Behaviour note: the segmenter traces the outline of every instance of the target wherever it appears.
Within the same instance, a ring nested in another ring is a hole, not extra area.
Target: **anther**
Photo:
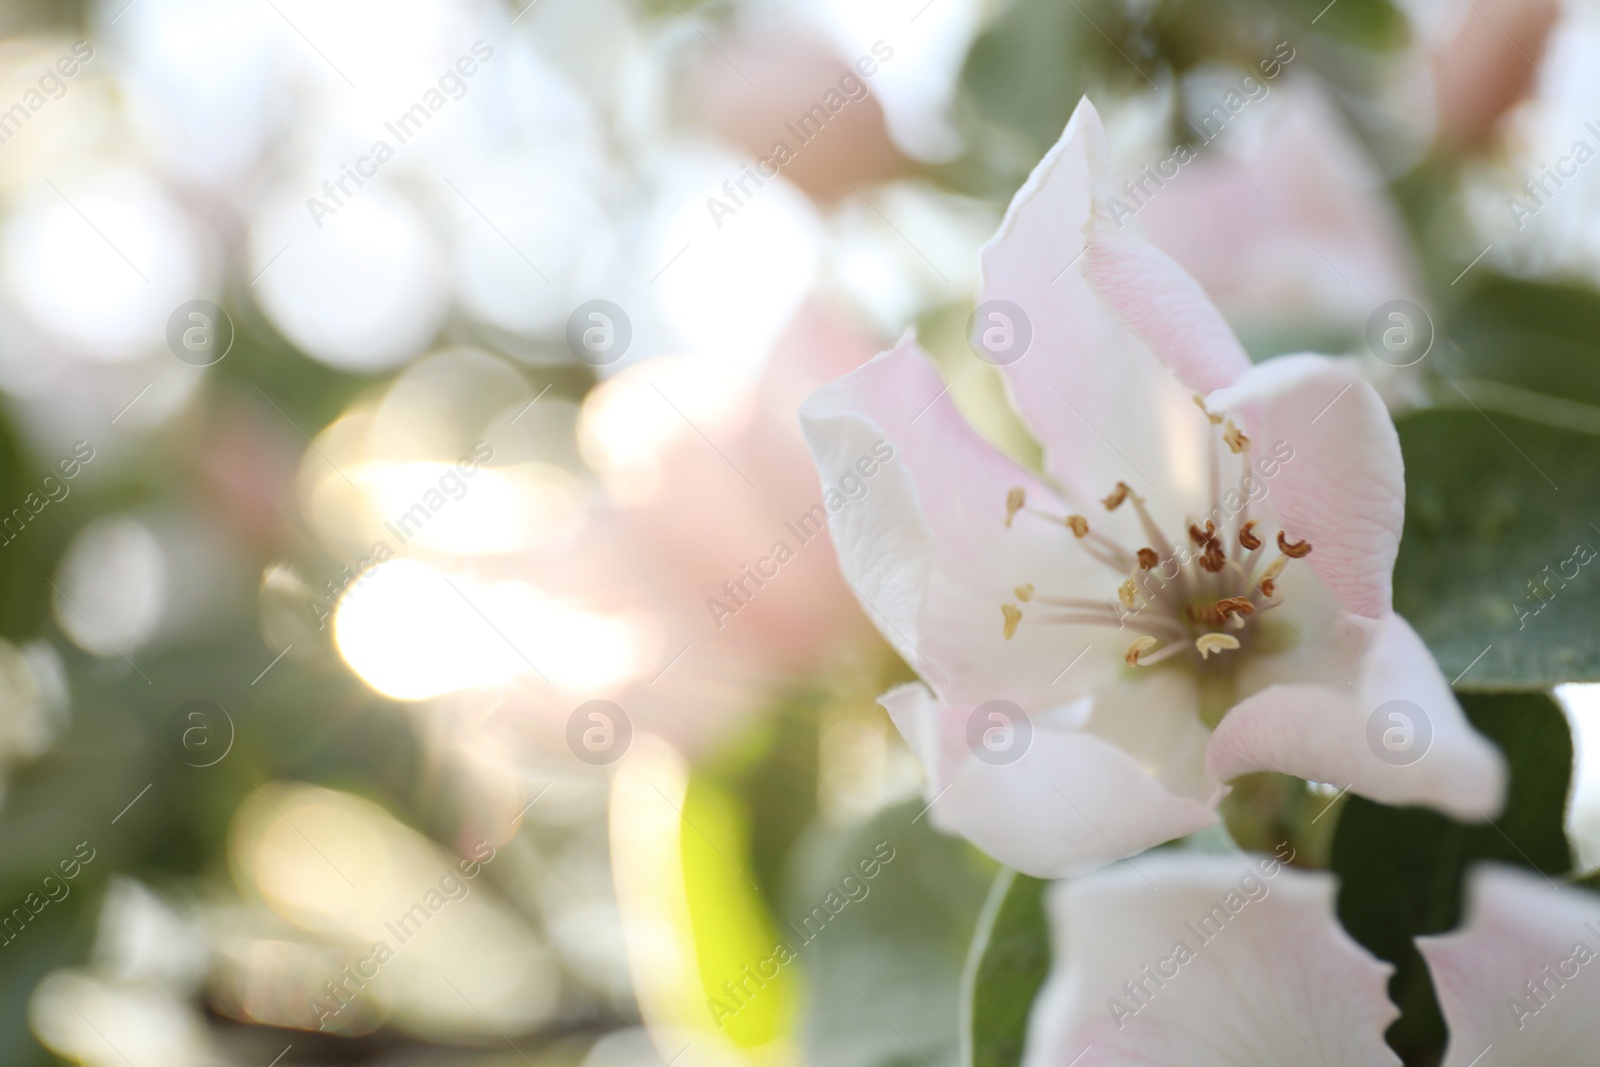
[[[1132,495],[1132,489],[1124,482],[1119,481],[1110,495],[1103,499],[1102,503],[1107,510],[1114,511]]]
[[[1118,595],[1124,605],[1131,609],[1136,607],[1137,601],[1136,586],[1133,579],[1129,578],[1118,587]]]
[[[1022,612],[1014,605],[1004,603],[1001,607],[1004,620],[1003,629],[1003,635],[1006,640],[1012,639],[1022,618]]]
[[[1131,667],[1140,666],[1140,655],[1157,645],[1157,638],[1147,635],[1138,638],[1130,644],[1125,654],[1125,663]]]
[[[1147,571],[1155,567],[1159,561],[1159,557],[1155,550],[1148,547],[1138,549],[1137,556],[1138,562],[1141,569]]]
[[[1026,491],[1020,487],[1014,487],[1008,491],[1006,501],[1007,514],[1005,522],[1006,528],[1011,528],[1015,516],[1026,504]]]
[[[1208,545],[1215,540],[1215,526],[1214,522],[1207,520],[1204,532],[1195,524],[1189,524],[1189,536],[1196,545],[1203,546]]]
[[[1250,439],[1238,429],[1232,421],[1228,419],[1223,437],[1233,454],[1242,454],[1250,447]]]
[[[1286,555],[1280,555],[1265,570],[1258,586],[1263,596],[1269,599],[1274,596],[1276,589],[1276,580],[1286,567],[1290,557]]]
[[[1206,407],[1203,398],[1196,393],[1193,397],[1194,402],[1206,416],[1210,423],[1214,425],[1222,423],[1224,417],[1211,413]]]
[[[1241,647],[1239,640],[1231,635],[1219,633],[1207,633],[1196,639],[1195,644],[1203,659],[1208,658],[1210,654],[1217,653],[1228,650],[1236,650]]]
[[[1219,573],[1226,567],[1226,556],[1218,539],[1212,538],[1205,543],[1204,551],[1198,561],[1201,568],[1211,573]]]
[[[1250,520],[1245,523],[1239,532],[1238,539],[1242,547],[1249,551],[1254,551],[1260,548],[1262,544],[1261,539],[1252,533],[1253,529],[1257,524],[1257,520]]]
[[[1254,614],[1254,606],[1248,598],[1240,596],[1221,599],[1215,603],[1215,610],[1225,618],[1231,614],[1244,615]]]
[[[1015,588],[1014,592],[1018,600],[1022,602],[1027,602],[1031,600],[1035,591],[1035,587],[1030,583],[1026,583]]]
[[[1308,542],[1303,540],[1292,543],[1288,542],[1284,531],[1280,530],[1277,536],[1277,545],[1284,555],[1293,558],[1303,558],[1311,552],[1312,547]]]
[[[1072,530],[1076,537],[1081,538],[1087,536],[1090,531],[1089,525],[1086,519],[1080,515],[1069,515],[1063,520],[1064,524]]]

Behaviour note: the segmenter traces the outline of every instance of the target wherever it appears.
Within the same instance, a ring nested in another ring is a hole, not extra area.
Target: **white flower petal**
[[[1195,1067],[1325,1067],[1327,1063],[1387,1067],[1401,1062],[1383,1042],[1383,1031],[1398,1014],[1385,993],[1390,967],[1373,959],[1344,933],[1333,916],[1335,881],[1330,875],[1299,872],[1262,856],[1204,856],[1166,851],[1060,885],[1048,897],[1056,965],[1032,1012],[1023,1067],[1127,1067],[1132,1064]]]
[[[1104,195],[1105,139],[1096,110],[1085,100],[1080,103],[1059,142],[1043,158],[1013,200],[997,234],[982,250],[983,279],[979,296],[980,315],[991,300],[1007,300],[1024,310],[1032,335],[1029,351],[1003,368],[1016,407],[1045,448],[1047,470],[1086,508],[1121,480],[1152,499],[1154,510],[1175,525],[1187,512],[1201,510],[1202,471],[1196,458],[1204,455],[1206,424],[1189,400],[1196,387],[1185,386],[1122,324],[1087,282],[1086,230],[1095,199]],[[1196,296],[1198,289],[1190,280],[1180,294],[1159,289],[1144,295],[1151,304]],[[1212,388],[1230,380],[1248,366],[1241,350],[1233,373],[1201,376]]]
[[[1467,919],[1460,931],[1416,940],[1427,963],[1451,1034],[1442,1067],[1470,1067],[1492,1045],[1496,1051],[1482,1063],[1536,1064],[1540,1067],[1590,1067],[1595,1062],[1600,993],[1600,897],[1574,888],[1557,888],[1532,871],[1486,865],[1474,870],[1469,880]]]
[[[1355,793],[1387,804],[1423,804],[1472,823],[1494,817],[1504,804],[1506,769],[1499,751],[1471,727],[1424,644],[1405,620],[1392,613],[1380,623],[1364,623],[1366,646],[1359,673],[1346,692],[1332,686],[1285,684],[1267,686],[1230,710],[1212,735],[1207,754],[1208,770],[1221,781],[1257,770],[1274,770],[1351,789]]]
[[[1312,355],[1279,356],[1251,369],[1234,385],[1211,394],[1206,401],[1213,411],[1233,414],[1253,441],[1251,455],[1272,455],[1283,462],[1269,482],[1273,509],[1291,540],[1309,540],[1313,550],[1303,561],[1349,610],[1371,618],[1381,618],[1390,610],[1393,571],[1404,518],[1404,471],[1397,433],[1382,400],[1353,363]]]
[[[1051,683],[1102,629],[1023,624],[1011,641],[1004,638],[1001,604],[1016,601],[1015,587],[1028,583],[1053,594],[1112,599],[1115,576],[1073,546],[1070,531],[1023,513],[1007,529],[1007,491],[1023,486],[1030,499],[1047,508],[1054,506],[1051,491],[977,435],[943,392],[945,387],[913,339],[909,339],[814,395],[801,407],[801,421],[825,487],[857,471],[856,463],[892,447],[893,459],[882,460],[863,497],[828,517],[843,573],[882,632],[948,703],[1009,699],[1033,710],[1086,693],[1111,665],[1120,662],[1121,650],[1105,642],[1054,689]]]
[[[1036,877],[1055,878],[1081,873],[1214,824],[1217,817],[1206,803],[1170,793],[1123,750],[1087,733],[1056,730],[1034,722],[1025,753],[1016,762],[998,765],[982,761],[967,748],[967,724],[975,708],[938,706],[926,688],[912,684],[890,692],[881,701],[928,767],[929,819],[942,831],[960,834],[1003,863]]]

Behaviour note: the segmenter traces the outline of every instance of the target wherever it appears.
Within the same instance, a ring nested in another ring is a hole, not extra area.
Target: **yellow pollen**
[[[1147,635],[1139,638],[1132,642],[1125,653],[1125,663],[1131,667],[1140,666],[1140,655],[1157,644],[1157,638]]]
[[[1008,640],[1012,639],[1022,618],[1022,612],[1014,605],[1004,603],[1001,607],[1004,620],[1003,631],[1004,639]]]
[[[1016,587],[1014,592],[1018,600],[1022,602],[1026,602],[1030,601],[1034,594],[1035,588],[1030,582]]]
[[[1196,393],[1193,397],[1194,402],[1206,416],[1212,425],[1223,423],[1223,417],[1212,413],[1207,409],[1203,398]]]
[[[1006,502],[1007,511],[1005,523],[1007,528],[1011,527],[1015,516],[1026,504],[1026,494],[1024,489],[1020,487],[1014,487],[1008,491]]]
[[[1089,525],[1086,519],[1080,515],[1069,515],[1063,520],[1065,525],[1071,529],[1077,538],[1082,538],[1087,536],[1090,531]]]
[[[1253,551],[1261,547],[1262,543],[1261,539],[1252,533],[1253,529],[1257,524],[1257,519],[1246,522],[1239,532],[1239,541],[1242,547],[1249,551]]]
[[[1203,659],[1208,658],[1211,653],[1218,653],[1227,650],[1236,650],[1241,647],[1239,640],[1231,635],[1219,633],[1207,633],[1196,639],[1195,645],[1202,655]]]
[[[1129,577],[1118,589],[1118,593],[1120,598],[1124,605],[1131,609],[1135,607],[1137,602],[1136,597],[1136,587],[1133,579]]]
[[[1110,495],[1103,499],[1102,503],[1107,510],[1115,511],[1132,493],[1131,488],[1124,482],[1119,481]]]
[[[1240,431],[1232,421],[1228,419],[1223,437],[1233,454],[1240,454],[1246,451],[1250,445],[1250,439]]]

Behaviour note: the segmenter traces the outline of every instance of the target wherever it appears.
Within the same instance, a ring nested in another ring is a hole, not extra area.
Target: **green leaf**
[[[1541,694],[1467,694],[1461,699],[1474,726],[1501,746],[1512,769],[1506,809],[1493,823],[1468,826],[1421,808],[1392,808],[1355,797],[1342,812],[1333,843],[1331,867],[1339,876],[1338,918],[1355,939],[1379,957],[1397,965],[1389,990],[1403,1017],[1389,1030],[1389,1041],[1408,1063],[1435,1062],[1444,1040],[1444,1027],[1423,962],[1412,941],[1416,936],[1449,930],[1460,920],[1463,877],[1475,863],[1486,861],[1529,867],[1554,877],[1566,874],[1572,864],[1563,826],[1573,747],[1564,715],[1550,698]]]
[[[1048,927],[1042,899],[1048,883],[1006,868],[996,875],[972,942],[964,977],[963,1008],[963,1067],[1015,1067],[1021,1061],[1029,1012],[1049,969],[1051,953]]]
[[[919,814],[924,806],[920,801],[888,809],[864,825],[844,831],[817,824],[795,856],[799,872],[779,933],[794,950],[805,973],[808,1002],[804,1038],[810,1061],[845,1067],[955,1067],[959,1047],[958,1012],[963,962],[995,865],[963,841],[936,833]],[[884,855],[873,877],[865,876]]]
[[[1395,573],[1395,608],[1418,629],[1447,675],[1465,689],[1546,689],[1565,682],[1600,681],[1600,564],[1600,530],[1592,504],[1600,495],[1600,440],[1593,435],[1470,409],[1419,411],[1398,422],[1406,466],[1407,500],[1404,536]]]

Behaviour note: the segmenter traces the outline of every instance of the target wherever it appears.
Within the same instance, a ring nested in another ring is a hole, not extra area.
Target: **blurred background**
[[[1126,192],[1137,226],[1199,278],[1257,357],[1306,348],[1360,358],[1397,414],[1432,406],[1531,420],[1591,447],[1600,412],[1600,5],[1574,0],[345,0],[128,0],[2,3],[0,36],[0,1062],[10,1065],[490,1065],[955,1064],[961,967],[994,864],[926,826],[919,768],[873,698],[908,675],[836,572],[831,544],[791,525],[824,499],[794,419],[800,400],[916,326],[967,413],[1021,458],[1033,448],[1002,415],[998,378],[965,344],[980,245],[1085,92],[1104,114],[1119,179],[1188,151],[1178,178]],[[1600,865],[1594,698],[1562,689],[1581,755],[1568,819],[1583,862]],[[1401,574],[1397,596],[1453,677],[1482,642],[1457,631],[1462,607]],[[1405,365],[1372,354],[1369,323],[1395,299],[1424,308],[1433,345]],[[1449,578],[1514,625],[1527,574],[1477,557]]]

